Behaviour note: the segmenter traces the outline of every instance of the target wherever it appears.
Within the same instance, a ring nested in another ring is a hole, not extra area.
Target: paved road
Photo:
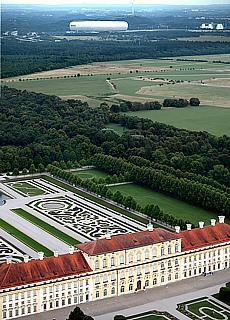
[[[230,280],[230,269],[220,271],[216,272],[211,276],[206,277],[200,276],[184,280],[164,286],[159,287],[117,297],[104,299],[92,302],[81,304],[80,307],[87,315],[91,315],[96,320],[113,320],[115,314],[122,314],[126,316],[155,309],[164,311],[168,311],[179,319],[182,320],[188,320],[189,318],[177,312],[176,307],[177,303],[188,301],[192,299],[211,295],[218,292],[220,287]],[[43,313],[17,318],[21,320],[53,320],[54,318],[57,320],[63,320],[67,319],[70,312],[74,308],[73,306]]]

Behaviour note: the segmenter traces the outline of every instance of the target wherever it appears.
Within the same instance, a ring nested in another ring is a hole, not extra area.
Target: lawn
[[[53,251],[50,250],[39,243],[30,237],[23,233],[19,230],[0,218],[0,228],[1,228],[23,243],[35,251],[40,252],[44,252],[44,254],[46,257],[51,256],[53,256]]]
[[[109,188],[114,193],[117,191],[119,191],[125,196],[131,195],[141,206],[145,206],[148,202],[150,204],[152,203],[159,206],[165,213],[171,214],[177,219],[181,218],[185,220],[187,219],[196,225],[197,225],[200,220],[204,221],[208,226],[210,223],[210,219],[214,218],[218,221],[217,214],[212,212],[195,206],[190,204],[168,196],[154,191],[150,189],[138,185],[132,184],[126,184],[128,185],[113,186]],[[226,219],[225,221],[230,224],[230,219]]]
[[[36,196],[46,194],[47,192],[29,183],[24,181],[19,181],[21,182],[12,182],[6,183],[7,186],[12,189],[17,191],[20,194],[24,196]]]
[[[171,315],[167,312],[160,312],[155,310],[153,311],[147,312],[139,314],[126,317],[127,320],[167,320],[172,319],[172,315]],[[178,320],[176,317],[173,317],[173,319]]]
[[[12,211],[25,219],[30,222],[37,226],[45,231],[50,234],[69,245],[74,245],[81,242],[79,242],[79,241],[54,227],[42,220],[38,218],[26,211],[20,208],[16,208],[18,209],[12,209]]]
[[[103,178],[105,179],[108,175],[108,174],[102,171],[95,169],[88,169],[86,170],[80,170],[72,171],[70,172],[77,175],[82,179],[88,179],[97,178],[95,179]]]

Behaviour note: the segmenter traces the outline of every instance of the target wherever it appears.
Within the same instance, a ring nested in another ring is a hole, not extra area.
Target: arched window
[[[175,266],[178,266],[179,262],[178,264],[178,259],[176,257],[175,262]]]
[[[105,259],[103,259],[103,268],[106,268],[107,266],[107,260]]]
[[[171,260],[169,260],[168,263],[168,268],[172,267],[171,266]]]
[[[105,273],[103,277],[103,282],[107,282],[107,275]]]
[[[129,291],[132,291],[133,289],[133,284],[131,284],[133,283],[129,284]]]
[[[149,259],[149,251],[147,249],[145,252],[145,259]]]
[[[139,251],[137,253],[137,261],[140,261],[141,259],[141,255]]]
[[[95,284],[97,284],[101,281],[99,281],[99,276],[96,276],[95,279]]]
[[[149,266],[147,264],[145,267],[145,273],[149,273]]]
[[[141,273],[141,268],[139,266],[137,269],[137,275],[140,275]]]
[[[161,269],[164,269],[164,262],[161,262]]]
[[[121,271],[120,275],[120,279],[124,279],[125,277],[124,271]]]
[[[111,275],[111,281],[114,281],[115,279],[115,275],[114,271]]]
[[[157,271],[157,264],[155,262],[153,265],[153,271]]]
[[[171,281],[171,274],[169,274],[168,277],[168,281]]]
[[[129,269],[129,277],[133,276],[133,270],[131,269]]]
[[[104,294],[102,295],[107,296],[107,289],[104,289]]]
[[[97,259],[95,262],[95,269],[99,269],[99,261]]]
[[[114,266],[115,264],[115,260],[113,256],[111,259],[111,266]]]
[[[133,255],[131,254],[129,254],[129,263],[133,262]]]
[[[179,247],[178,244],[175,244],[175,252],[178,252],[179,251]]]
[[[125,287],[123,286],[121,286],[120,291],[121,293],[125,293],[124,292]]]
[[[156,249],[155,247],[152,251],[152,256],[153,258],[156,257],[157,253]]]
[[[124,255],[121,255],[120,258],[120,264],[124,264]]]
[[[153,285],[156,285],[157,283],[157,278],[154,278],[153,281]]]
[[[145,288],[148,287],[149,287],[149,280],[146,280],[145,283]]]
[[[171,254],[171,246],[168,246],[168,254]]]
[[[115,287],[112,287],[111,292],[112,295],[115,294]]]
[[[96,298],[99,298],[100,294],[99,296],[99,291],[96,291]]]
[[[175,273],[175,280],[179,279],[178,278],[178,273]]]
[[[161,283],[164,283],[164,276],[162,276],[161,279]]]
[[[165,255],[164,254],[164,247],[161,247],[161,256]]]

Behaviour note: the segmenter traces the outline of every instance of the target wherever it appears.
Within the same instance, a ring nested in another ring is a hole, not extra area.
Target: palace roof
[[[45,281],[65,277],[72,276],[78,274],[86,273],[92,271],[81,252],[75,252],[72,254],[63,254],[56,257],[55,256],[49,257],[43,259],[29,260],[28,262],[8,263],[4,263],[0,265],[0,289],[26,285],[33,283]]]
[[[95,255],[110,252],[114,252],[137,247],[146,246],[151,244],[163,242],[182,238],[178,233],[168,231],[160,228],[157,228],[152,231],[147,230],[128,234],[122,234],[113,236],[110,238],[103,238],[79,244],[78,243],[75,247],[78,249],[85,252],[90,255]]]
[[[202,248],[219,244],[227,242],[230,242],[230,225],[223,223],[216,223],[215,225],[211,225],[205,226],[202,228],[197,228],[190,230],[181,231],[179,234],[182,238],[181,245],[181,249],[183,252],[200,248]]]

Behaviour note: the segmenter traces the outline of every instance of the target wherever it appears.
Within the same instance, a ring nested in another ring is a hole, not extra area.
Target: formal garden
[[[4,237],[0,236],[0,263],[3,261],[5,261],[6,256],[11,256],[12,261],[21,261],[25,252],[22,251],[18,248],[12,243],[6,239]]]
[[[200,319],[209,320],[213,319],[228,320],[230,319],[230,308],[226,304],[222,304],[211,298],[208,297],[204,297],[199,299],[178,304],[177,309],[177,310],[185,315],[190,318],[195,320]]]

